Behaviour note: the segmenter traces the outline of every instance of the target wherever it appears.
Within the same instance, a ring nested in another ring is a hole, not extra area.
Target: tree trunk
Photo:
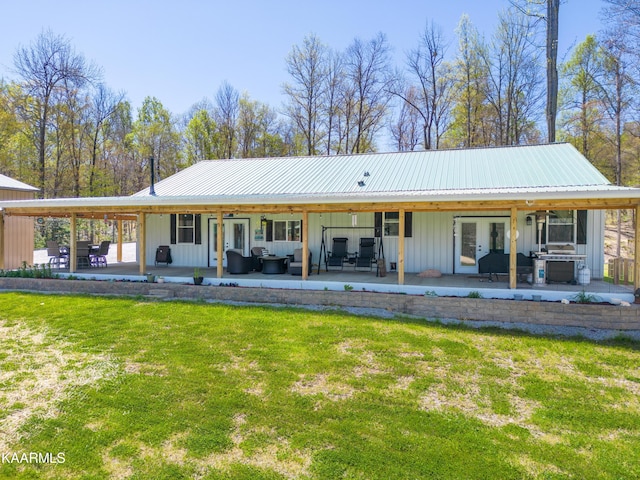
[[[546,42],[547,58],[547,106],[546,111],[548,134],[548,142],[553,144],[556,140],[556,126],[557,106],[558,84],[557,61],[558,39],[558,30],[559,8],[560,0],[547,0],[547,38]]]

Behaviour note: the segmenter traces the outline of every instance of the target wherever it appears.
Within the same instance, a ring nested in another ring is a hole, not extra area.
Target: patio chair
[[[172,263],[171,250],[169,246],[164,245],[157,247],[155,259],[155,267],[160,263],[165,263],[167,266]]]
[[[263,264],[260,260],[261,257],[268,255],[268,250],[263,247],[253,247],[251,250],[252,266],[252,270],[258,272],[262,271]]]
[[[67,250],[61,248],[56,241],[46,241],[47,249],[47,254],[49,257],[49,264],[53,266],[54,264],[57,268],[68,267],[69,258]]]
[[[227,272],[230,274],[247,274],[251,271],[252,263],[252,257],[244,257],[240,251],[234,250],[226,250],[227,260]]]
[[[99,246],[97,250],[90,253],[90,261],[92,266],[100,267],[101,266],[107,267],[107,261],[106,257],[108,253],[110,245],[110,241],[102,241]]]
[[[297,248],[299,249],[294,249],[294,254],[289,256],[288,272],[292,275],[302,275],[303,263],[302,248]],[[313,252],[309,251],[308,260],[308,274],[311,274],[312,268],[312,253]]]
[[[90,251],[91,249],[89,241],[78,241],[76,245],[76,252],[77,266],[78,268],[85,267],[89,268],[91,266],[90,255]]]
[[[375,261],[375,238],[361,238],[360,241],[358,254],[356,258],[356,263],[355,268],[367,268],[372,271],[372,266]]]
[[[339,266],[342,270],[344,262],[348,257],[347,246],[348,238],[344,237],[334,237],[333,240],[333,246],[326,261],[326,266]]]

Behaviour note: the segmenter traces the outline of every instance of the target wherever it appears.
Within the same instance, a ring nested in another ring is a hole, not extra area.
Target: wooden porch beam
[[[397,266],[398,278],[398,285],[404,285],[405,279],[405,264],[404,260],[405,254],[405,210],[400,208],[399,213],[399,219],[398,246],[398,262]]]
[[[0,211],[0,270],[3,270],[5,267],[5,230],[4,211]]]
[[[70,235],[69,258],[69,273],[77,273],[77,219],[75,214],[72,214],[70,221]]]
[[[146,272],[146,213],[140,213],[138,217],[138,230],[137,234],[138,240],[139,262],[139,271],[140,275],[144,275]]]
[[[121,219],[117,221],[117,262],[122,262],[123,240],[123,219],[122,221]]]
[[[360,212],[395,211],[401,208],[407,211],[422,212],[469,211],[509,211],[513,208],[520,210],[535,210],[584,209],[588,210],[609,209],[635,209],[638,203],[638,198],[609,199],[605,198],[589,198],[591,199],[539,200],[533,202],[525,200],[475,200],[406,202],[358,202],[324,203],[288,205],[279,204],[229,205],[222,207],[227,213],[243,214],[303,213]],[[144,207],[136,206],[116,207],[50,207],[5,207],[5,215],[40,217],[59,217],[68,218],[72,213],[78,218],[102,218],[105,214],[116,219],[136,220],[139,213],[156,214],[187,213],[215,215],[221,208],[219,204],[192,204],[188,205],[161,205]]]
[[[223,239],[224,241],[223,226],[224,214],[222,210],[217,211],[217,242],[216,246],[217,262],[217,278],[222,278],[224,269],[223,264]]]
[[[510,229],[510,244],[509,267],[509,289],[517,289],[517,214],[518,210],[515,208],[511,208]]]
[[[301,231],[303,241],[302,242],[302,279],[307,280],[309,275],[308,254],[309,256],[308,234],[309,216],[307,211],[303,211],[302,233]]]
[[[635,207],[635,240],[634,263],[634,292],[640,288],[640,204]]]

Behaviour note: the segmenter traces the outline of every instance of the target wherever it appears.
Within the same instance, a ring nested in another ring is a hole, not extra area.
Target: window
[[[548,219],[548,230],[547,243],[574,243],[574,232],[575,230],[574,211],[556,211],[555,216],[550,215]]]
[[[273,222],[273,241],[301,241],[301,221],[297,220],[279,221],[277,220]]]
[[[384,212],[384,236],[399,236],[399,212]]]
[[[178,217],[178,243],[194,243],[194,214],[179,214]]]

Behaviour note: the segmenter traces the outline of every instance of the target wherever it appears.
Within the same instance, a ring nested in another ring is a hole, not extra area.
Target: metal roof
[[[39,189],[35,187],[31,186],[27,184],[1,174],[0,175],[0,189],[8,190],[29,191],[38,191]]]
[[[155,184],[155,193],[159,196],[215,196],[282,195],[288,196],[356,194],[363,195],[420,192],[434,192],[542,188],[560,188],[610,185],[609,181],[584,157],[570,143],[549,145],[427,151],[336,156],[292,157],[202,161]],[[149,196],[149,188],[135,195]]]
[[[151,208],[158,211],[171,207],[262,205],[282,206],[323,204],[328,205],[354,204],[463,202],[492,204],[497,201],[511,201],[527,204],[576,200],[595,207],[591,200],[598,199],[598,208],[614,205],[635,205],[640,199],[640,188],[614,186],[570,144],[547,145],[334,156],[267,158],[202,161],[157,183],[154,196],[147,189],[128,197],[95,197],[7,201],[0,201],[0,210],[14,211],[25,209],[62,213],[72,211],[80,212],[113,210],[129,213]]]

